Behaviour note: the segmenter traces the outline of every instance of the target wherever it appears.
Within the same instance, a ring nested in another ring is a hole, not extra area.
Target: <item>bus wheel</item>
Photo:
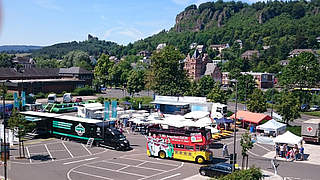
[[[160,151],[159,153],[159,157],[162,159],[163,159],[167,156],[166,155],[164,151]]]
[[[196,163],[201,164],[203,164],[205,161],[203,157],[202,156],[198,156],[197,158],[196,156]]]

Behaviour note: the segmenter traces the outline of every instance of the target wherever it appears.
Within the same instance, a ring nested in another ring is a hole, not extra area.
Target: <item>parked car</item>
[[[302,104],[301,107],[301,111],[305,112],[309,110],[310,106],[307,104]]]
[[[232,164],[224,163],[216,163],[218,164],[213,164],[200,167],[199,172],[202,176],[217,177],[224,176],[232,173]]]
[[[83,101],[81,97],[77,97],[75,100],[75,102],[82,102]]]
[[[320,109],[320,107],[318,105],[314,105],[309,109],[312,111],[319,111]]]

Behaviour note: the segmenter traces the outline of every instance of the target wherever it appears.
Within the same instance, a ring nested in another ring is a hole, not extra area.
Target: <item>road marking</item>
[[[175,177],[181,175],[181,173],[179,173],[169,176],[166,177],[159,180],[163,180]]]
[[[116,171],[120,171],[129,167],[131,166],[129,165],[126,166],[121,168]]]
[[[258,144],[257,142],[256,145],[268,151],[268,152],[271,151],[273,150],[270,150],[263,146]]]
[[[28,147],[26,147],[27,154],[29,158],[30,162],[31,164],[32,162],[32,161]]]
[[[75,161],[64,163],[62,164],[66,165],[80,162],[93,160],[99,158],[97,157],[93,157],[95,158],[90,158],[81,160]]]
[[[81,144],[86,151],[91,155],[93,154],[86,148],[84,144]]]
[[[110,178],[109,178],[96,175],[92,174],[89,174],[87,173],[74,170],[71,172],[73,172],[85,175],[98,178],[110,180],[114,180]]]
[[[255,156],[261,157],[261,156],[254,153],[248,150],[248,153],[250,153]]]
[[[65,148],[69,154],[72,158],[74,157],[67,147],[66,146],[63,141],[61,142],[62,144]]]
[[[184,164],[184,162],[182,162],[181,165],[173,169],[166,171],[155,174],[144,178],[138,179],[140,180],[147,179],[145,178],[150,178],[155,176],[160,175],[166,172],[168,173],[172,171],[174,171],[181,168]]]
[[[132,165],[121,163],[114,162],[110,161],[104,161],[102,162],[108,163],[120,165],[127,165],[131,167],[135,167],[143,169],[147,169],[156,171],[165,172],[165,170],[151,168],[147,167],[143,167],[136,165]]]
[[[141,163],[135,166],[137,166],[137,167],[142,165],[148,162],[146,161]]]
[[[148,176],[146,176],[142,175],[128,172],[116,170],[105,168],[100,167],[96,166],[89,165],[85,164],[84,166],[90,167],[98,169],[110,171],[117,172],[125,174],[137,176],[144,177],[144,178]]]
[[[29,153],[32,154],[48,154],[47,150],[46,152],[39,152]]]
[[[167,165],[168,166],[172,166],[176,167],[180,165],[176,165],[167,163],[159,162],[145,161],[146,162],[157,164]],[[142,160],[138,160],[130,158],[125,158],[121,157],[118,159],[125,159],[137,161],[144,161]]]
[[[52,161],[54,161],[54,160],[51,153],[50,152],[46,144],[44,144],[45,147]]]

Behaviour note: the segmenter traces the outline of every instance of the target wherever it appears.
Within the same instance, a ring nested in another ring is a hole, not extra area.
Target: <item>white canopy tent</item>
[[[201,111],[192,111],[192,112],[185,114],[184,117],[188,119],[199,119],[203,118],[207,116],[209,117],[209,112]]]
[[[208,117],[205,117],[200,119],[196,121],[195,122],[196,126],[198,127],[202,127],[209,126],[213,124],[212,120]]]
[[[276,121],[277,120],[272,119],[261,125],[257,126],[257,130],[262,130],[266,132],[267,130],[267,132],[274,131],[276,134],[277,135],[284,133],[286,129],[286,124],[281,123]]]
[[[293,145],[297,144],[298,145],[302,142],[303,138],[295,135],[289,131],[285,132],[284,134],[280,135],[273,139],[273,142],[276,143],[284,143],[288,144]]]

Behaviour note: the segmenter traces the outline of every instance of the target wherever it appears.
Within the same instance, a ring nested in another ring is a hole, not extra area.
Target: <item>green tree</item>
[[[245,132],[241,137],[240,144],[242,148],[241,155],[242,153],[242,169],[244,169],[244,164],[245,158],[246,160],[246,166],[245,166],[247,169],[249,165],[248,164],[248,151],[253,148],[253,143],[251,139],[251,135],[247,132]]]
[[[277,112],[281,115],[286,124],[288,124],[288,122],[300,117],[299,110],[300,110],[300,106],[299,99],[291,92],[283,92],[282,94],[281,101],[278,103],[277,104],[276,108]]]
[[[249,95],[253,93],[254,89],[256,89],[256,82],[254,80],[253,76],[248,74],[244,74],[246,75],[241,75],[236,78],[238,81],[237,89],[238,91],[238,99],[243,101],[243,100],[247,99]]]
[[[197,96],[205,97],[206,96],[210,93],[213,88],[215,84],[215,83],[212,77],[207,75],[206,75],[202,77],[201,77],[197,85]]]
[[[228,97],[226,92],[223,90],[221,88],[219,83],[217,83],[208,95],[207,98],[210,99],[211,102],[226,104],[227,104]]]
[[[254,89],[253,93],[249,96],[249,99],[247,103],[248,110],[252,112],[262,113],[267,111],[267,106],[265,97],[263,91],[259,89]]]
[[[80,67],[84,68],[88,70],[92,70],[91,63],[91,61],[89,57],[88,53],[87,53],[83,51],[75,50],[77,51],[72,51],[67,54],[63,57],[62,65],[69,68],[70,67]]]
[[[139,92],[145,88],[145,81],[144,77],[145,75],[144,71],[142,71],[132,70],[129,75],[127,83],[127,90],[130,94],[131,95],[135,93]]]
[[[111,82],[109,76],[110,69],[113,67],[114,63],[109,60],[109,56],[105,54],[102,54],[98,60],[94,70],[94,74],[96,85],[105,85],[103,86],[111,85]]]
[[[289,63],[283,70],[279,78],[280,84],[290,88],[298,87],[299,88],[309,87],[313,87],[320,82],[320,69],[319,60],[311,53],[301,53],[301,54],[291,59]]]
[[[9,55],[5,53],[1,53],[0,56],[0,67],[7,68],[11,67],[13,65],[11,60],[9,59],[13,58]]]
[[[35,125],[35,123],[27,121],[23,115],[19,114],[19,112],[15,109],[13,109],[12,113],[8,121],[8,125],[10,129],[14,131],[14,133],[18,135],[19,141],[19,154],[20,158],[23,157],[25,157],[24,144],[23,138],[27,133],[32,131],[34,129]],[[21,156],[21,147],[22,145],[23,155],[24,156]]]
[[[181,66],[180,61],[184,58],[182,54],[172,46],[168,46],[158,52],[156,52],[151,56],[152,63],[150,68],[147,73],[147,84],[148,88],[154,90],[156,94],[163,95],[169,95],[173,96],[178,95],[183,95],[187,90],[190,84],[185,72]]]

